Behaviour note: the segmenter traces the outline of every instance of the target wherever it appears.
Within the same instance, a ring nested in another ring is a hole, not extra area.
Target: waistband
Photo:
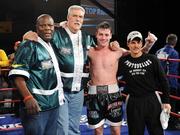
[[[117,83],[116,84],[106,85],[99,85],[95,86],[97,85],[92,85],[88,84],[88,94],[103,94],[114,93],[119,92],[119,87]]]

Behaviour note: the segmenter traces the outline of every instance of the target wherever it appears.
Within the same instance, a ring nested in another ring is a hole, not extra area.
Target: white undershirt
[[[76,33],[75,34],[73,33],[66,27],[65,29],[68,34],[69,35],[72,42],[73,47],[74,61],[74,73],[73,78],[72,87],[71,91],[80,91],[81,86],[81,82],[83,75],[84,58],[83,53],[82,41],[82,37],[81,30],[80,30]]]

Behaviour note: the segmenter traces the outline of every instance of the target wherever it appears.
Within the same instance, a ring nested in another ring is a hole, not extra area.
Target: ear
[[[110,38],[111,40],[112,38],[112,32]]]
[[[95,35],[97,37],[98,32],[96,30]]]
[[[129,42],[127,42],[127,46],[129,49]]]
[[[143,41],[140,41],[141,47],[145,46],[143,45]]]

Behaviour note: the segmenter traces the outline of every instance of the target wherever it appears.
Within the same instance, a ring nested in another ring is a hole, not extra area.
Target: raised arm
[[[149,32],[148,31],[148,35],[146,39],[145,40],[145,44],[143,48],[142,47],[142,51],[145,53],[148,53],[154,44],[157,40],[157,38],[153,33]]]

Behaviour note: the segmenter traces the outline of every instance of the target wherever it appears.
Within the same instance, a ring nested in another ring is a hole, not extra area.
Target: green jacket
[[[58,95],[58,91],[62,89],[62,82],[60,87],[59,85],[58,87],[57,78],[57,73],[55,70],[52,58],[48,51],[47,50],[43,45],[38,42],[28,41],[24,41],[26,42],[22,42],[20,47],[17,51],[15,55],[15,59],[13,64],[13,68],[10,72],[9,75],[10,77],[17,76],[22,76],[26,79],[26,83],[29,90],[33,95],[38,102],[41,108],[41,110],[48,110],[55,107],[59,106]]]
[[[53,46],[56,53],[56,54],[59,64],[60,67],[64,91],[69,91],[67,92],[74,91],[80,91],[82,88],[83,90],[85,85],[86,87],[87,80],[89,76],[89,73],[87,72],[86,65],[88,64],[87,53],[90,47],[94,45],[94,41],[91,35],[88,34],[82,31],[79,31],[78,33],[79,41],[79,45],[73,45],[67,29],[66,30],[63,28],[58,28],[54,35],[53,42],[57,44],[54,46]]]

